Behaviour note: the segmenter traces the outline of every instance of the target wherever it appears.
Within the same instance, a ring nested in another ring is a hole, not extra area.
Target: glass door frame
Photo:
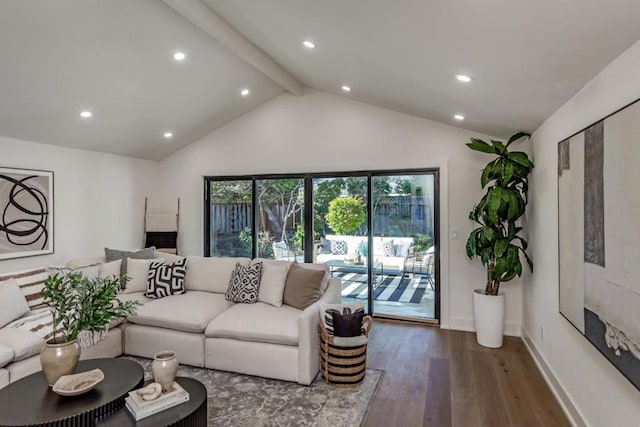
[[[214,176],[204,176],[204,256],[210,256],[210,241],[211,225],[210,220],[211,198],[211,181],[252,180],[252,200],[254,213],[252,257],[256,258],[258,249],[257,204],[257,181],[268,179],[304,179],[304,208],[303,212],[304,224],[304,260],[308,263],[313,262],[313,180],[319,178],[367,177],[367,205],[368,253],[374,254],[373,229],[373,177],[380,176],[407,175],[433,175],[434,181],[434,281],[435,319],[427,319],[381,314],[375,313],[375,304],[372,291],[374,260],[372,256],[368,257],[368,314],[378,318],[385,318],[403,320],[422,323],[439,324],[441,312],[440,268],[440,167],[431,168],[354,171],[346,171],[303,173],[261,174]]]

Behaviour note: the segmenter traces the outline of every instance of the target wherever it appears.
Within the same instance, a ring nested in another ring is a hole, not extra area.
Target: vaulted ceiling
[[[636,0],[539,0],[533,1],[493,0],[348,0],[76,0],[33,0],[0,2],[0,135],[9,137],[158,160],[286,91],[295,92],[302,85],[503,138],[516,130],[533,130],[612,60],[640,38],[640,2]],[[472,83],[462,84],[453,77],[460,73],[472,76]],[[302,47],[302,40],[314,41],[316,49]],[[182,62],[172,58],[179,50],[187,55]],[[78,116],[84,110],[93,112],[89,119]],[[465,121],[454,121],[453,114],[464,114]],[[250,88],[249,96],[239,94],[243,88]],[[343,85],[351,86],[351,93],[340,90]]]

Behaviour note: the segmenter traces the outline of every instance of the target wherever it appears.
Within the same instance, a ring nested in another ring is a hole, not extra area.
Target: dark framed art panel
[[[54,252],[53,193],[54,187],[53,178],[53,172],[49,171],[34,170],[0,167],[0,260],[39,255],[50,254]]]
[[[598,349],[624,376],[640,390],[640,143],[640,102],[636,101],[572,136],[558,143],[558,221],[559,243],[559,312]]]

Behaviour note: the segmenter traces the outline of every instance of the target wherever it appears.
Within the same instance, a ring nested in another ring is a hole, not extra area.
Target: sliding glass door
[[[363,303],[368,313],[370,281],[368,254],[369,237],[368,228],[368,176],[348,176],[346,177],[321,177],[313,178],[313,227],[315,248],[313,262],[326,264],[329,268],[331,276],[340,278],[342,283],[342,303]]]
[[[376,314],[415,318],[436,319],[435,222],[435,183],[433,174],[385,175],[373,176],[373,247],[378,261],[382,263],[383,278],[379,284],[374,287],[374,310]]]
[[[304,178],[278,178],[256,180],[257,215],[258,233],[257,256],[263,258],[304,262],[304,223],[303,219],[304,201]]]
[[[371,172],[206,178],[205,229],[205,253],[209,256],[242,256],[327,264],[331,276],[341,278],[341,297],[343,303],[359,302],[364,304],[367,312],[379,316],[428,320],[438,320],[439,279],[438,274],[438,170]]]

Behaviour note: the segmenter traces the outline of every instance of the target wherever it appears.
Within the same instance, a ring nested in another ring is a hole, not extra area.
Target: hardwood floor
[[[491,427],[514,426],[532,427],[536,426],[553,427],[570,425],[563,412],[538,370],[520,338],[505,337],[503,349],[487,349],[476,344],[474,333],[444,330],[427,326],[380,321],[376,320],[370,337],[367,363],[368,367],[385,370],[385,375],[366,422],[365,427],[384,426]]]

